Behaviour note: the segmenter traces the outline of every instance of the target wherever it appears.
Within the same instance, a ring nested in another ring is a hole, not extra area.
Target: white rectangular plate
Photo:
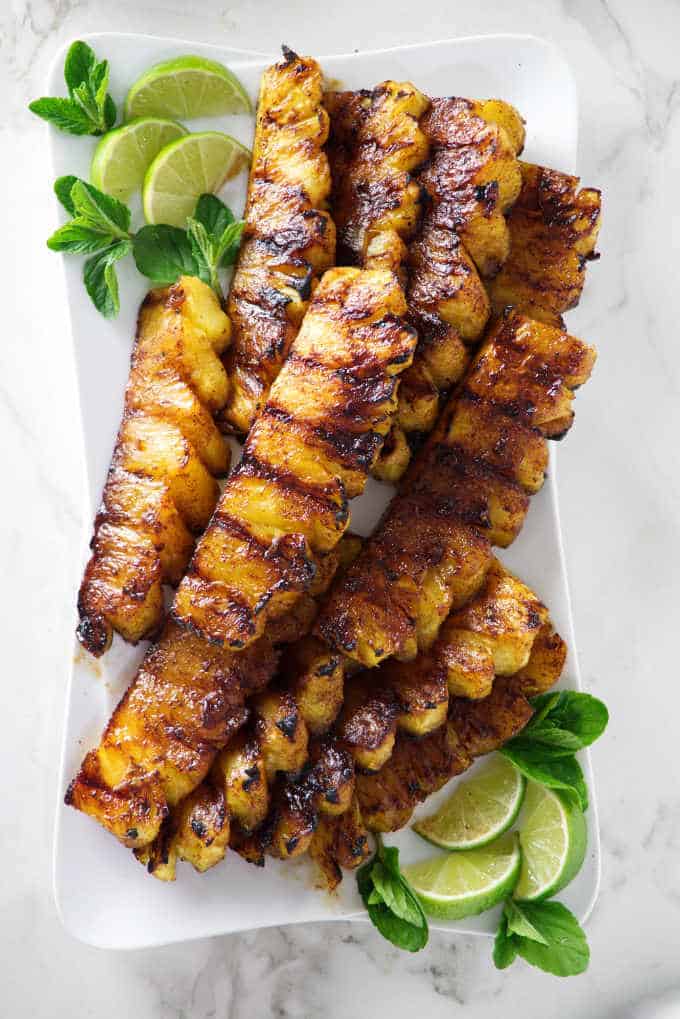
[[[84,942],[107,948],[142,947],[273,925],[348,918],[365,920],[352,875],[348,875],[334,897],[315,889],[307,860],[282,864],[271,861],[260,871],[230,853],[224,863],[202,876],[182,864],[175,885],[154,881],[127,851],[88,818],[59,803],[55,843],[55,897],[65,928]],[[426,94],[501,97],[516,105],[527,120],[526,158],[568,171],[576,169],[577,103],[573,76],[554,47],[533,37],[507,35],[456,40],[369,53],[319,58],[327,76],[348,88],[368,87],[386,78],[410,79]],[[84,563],[92,518],[99,499],[119,421],[138,304],[147,287],[131,265],[121,269],[121,315],[108,323],[91,306],[82,285],[80,259],[67,258],[65,269],[79,386],[89,493],[88,526],[81,548]],[[533,502],[525,529],[504,560],[547,602],[557,629],[569,643],[570,654],[562,685],[574,688],[580,686],[559,525],[553,455],[549,481]],[[112,650],[98,663],[74,646],[73,669],[67,704],[62,765],[62,791],[75,772],[85,751],[95,742],[145,650],[130,648],[116,638]],[[276,57],[187,42],[132,35],[102,34],[87,38],[99,56],[110,60],[113,98],[121,102],[129,85],[151,64],[189,51],[224,62],[238,74],[255,101],[261,71]],[[599,874],[599,840],[594,802],[589,811],[589,854],[579,877],[561,898],[582,919],[588,914],[596,897]],[[86,177],[94,142],[51,133],[54,174],[74,173]],[[372,481],[365,495],[353,504],[353,527],[367,534],[384,506],[390,492]],[[227,117],[191,125],[225,130],[249,144],[252,134],[252,117]],[[498,920],[494,913],[456,924],[432,922],[432,929],[492,933]],[[407,830],[393,837],[407,863],[430,851],[423,842]],[[52,69],[49,94],[62,93],[62,53]],[[228,186],[223,197],[237,208],[242,208],[244,185]]]

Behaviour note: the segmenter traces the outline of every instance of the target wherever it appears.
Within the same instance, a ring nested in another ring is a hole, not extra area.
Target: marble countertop
[[[0,85],[5,104],[0,136],[5,185],[2,207],[4,328],[0,352],[0,428],[3,438],[2,558],[5,579],[0,592],[4,637],[2,774],[0,931],[3,1013],[15,1019],[124,1016],[235,1019],[366,1015],[448,1017],[464,1009],[468,1019],[512,1014],[595,1018],[680,1017],[680,798],[674,732],[680,692],[670,648],[677,628],[680,496],[675,446],[680,426],[675,296],[678,286],[680,215],[674,189],[680,164],[680,82],[677,57],[680,19],[678,0],[488,0],[484,5],[347,0],[332,13],[302,0],[285,4],[207,0],[189,17],[181,0],[105,3],[100,0],[13,0],[0,14]],[[562,982],[519,964],[501,974],[492,967],[488,940],[434,935],[426,951],[413,957],[394,950],[369,929],[341,924],[272,930],[141,952],[108,953],[77,944],[60,928],[51,893],[52,831],[68,652],[85,488],[60,262],[43,247],[54,213],[47,183],[45,129],[25,112],[26,101],[41,94],[52,55],[66,41],[97,30],[139,31],[273,51],[283,40],[309,52],[346,51],[485,32],[532,32],[558,43],[576,71],[581,99],[580,170],[585,181],[605,189],[605,216],[600,248],[606,257],[593,269],[582,305],[570,318],[570,330],[598,344],[600,359],[572,435],[560,454],[561,505],[583,677],[588,688],[606,699],[613,717],[608,734],[594,750],[603,846],[602,890],[588,929],[593,958],[587,975]]]

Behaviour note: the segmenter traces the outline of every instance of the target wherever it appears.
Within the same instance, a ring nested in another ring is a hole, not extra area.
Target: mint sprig
[[[64,63],[64,77],[69,97],[42,97],[30,103],[29,110],[60,130],[75,135],[100,135],[113,128],[117,113],[115,103],[108,91],[109,77],[109,66],[107,61],[98,61],[92,49],[83,41],[75,41],[69,49]]]
[[[550,788],[558,789],[574,797],[584,812],[588,807],[588,793],[582,770],[575,756],[576,752],[592,744],[605,730],[608,720],[608,711],[603,702],[591,695],[574,691],[562,691],[539,695],[531,699],[534,715],[522,731],[499,750],[528,778]]]
[[[493,957],[496,968],[503,969],[511,965],[518,955],[530,964],[556,976],[564,977],[580,974],[587,969],[590,956],[589,948],[585,934],[572,913],[559,902],[551,901],[532,903],[520,903],[510,899],[505,903],[494,945]]]
[[[119,312],[119,295],[115,263],[132,252],[138,271],[157,286],[171,285],[182,275],[194,275],[211,285],[222,301],[223,297],[218,271],[221,266],[232,264],[236,259],[244,223],[235,219],[230,209],[216,195],[208,194],[200,196],[193,218],[189,219],[186,230],[164,224],[144,226],[136,232],[130,231],[131,213],[125,204],[75,176],[60,177],[54,184],[55,195],[73,218],[54,232],[47,242],[49,249],[66,253],[94,255],[84,264],[83,279],[87,292],[95,306],[105,317],[113,317]]]
[[[416,894],[399,869],[399,853],[395,847],[386,847],[380,835],[376,834],[377,846],[375,856],[357,871],[357,886],[371,921],[385,938],[398,947],[407,951],[415,952],[424,948],[428,941],[429,931],[427,919]]]

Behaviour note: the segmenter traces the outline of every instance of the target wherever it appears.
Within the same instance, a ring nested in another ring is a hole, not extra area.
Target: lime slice
[[[511,893],[516,883],[521,864],[521,856],[516,834],[508,833],[489,846],[452,854],[442,854],[403,868],[403,872],[421,901],[426,913],[434,917],[456,920],[483,912],[499,903]]]
[[[436,813],[417,822],[413,827],[416,832],[430,842],[443,848],[456,851],[476,848],[487,844],[509,829],[516,819],[524,797],[525,780],[519,771],[503,755],[494,755],[469,779],[457,785],[453,793]]]
[[[143,194],[144,215],[149,223],[162,223],[183,227],[188,216],[193,214],[197,201],[201,194],[219,190],[223,183],[249,164],[251,152],[233,138],[218,132],[204,132],[189,134],[171,143],[161,150],[148,168],[144,179]]]
[[[586,853],[587,837],[585,817],[579,807],[555,791],[531,782],[528,786],[521,818],[519,836],[522,852],[522,866],[514,897],[519,900],[538,901],[553,895],[566,886],[575,876],[581,868]]]
[[[212,116],[252,112],[250,100],[243,86],[236,76],[221,64],[196,56],[188,55],[157,64],[144,73],[130,88],[125,103],[125,118],[154,115],[185,119],[203,116]]]
[[[169,143],[187,134],[186,128],[174,121],[157,117],[140,117],[123,126],[109,132],[102,137],[94,152],[90,173],[91,182],[98,188],[122,200],[127,199],[132,192],[141,187],[146,170],[157,154]]]

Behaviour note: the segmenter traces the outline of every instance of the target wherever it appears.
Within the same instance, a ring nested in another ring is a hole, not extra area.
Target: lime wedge
[[[489,846],[450,854],[442,854],[403,868],[403,872],[421,901],[425,912],[430,916],[454,920],[478,914],[498,904],[511,893],[516,883],[521,864],[521,856],[516,835],[509,832]]]
[[[243,86],[236,76],[221,64],[198,56],[188,55],[157,64],[144,73],[130,88],[125,103],[125,118],[154,115],[185,119],[203,116],[213,116],[251,112],[251,102]]]
[[[524,797],[525,780],[519,771],[503,755],[494,755],[469,779],[458,784],[453,793],[436,813],[417,822],[412,828],[429,842],[449,850],[460,851],[484,846],[509,829],[516,819]]]
[[[131,193],[142,186],[146,170],[157,154],[169,143],[187,134],[186,128],[174,121],[157,117],[140,117],[123,126],[109,132],[102,137],[95,150],[91,164],[90,179],[97,188],[122,200],[127,199]]]
[[[520,822],[520,843],[522,851],[522,866],[514,897],[519,900],[536,901],[550,897],[566,886],[580,870],[585,856],[587,841],[586,823],[583,813],[577,805],[557,792],[531,782],[528,786]]]
[[[149,223],[162,223],[183,227],[188,216],[193,214],[197,201],[201,194],[217,191],[226,180],[230,179],[250,163],[250,151],[233,138],[218,132],[201,132],[187,135],[169,144],[158,153],[146,172],[143,189],[143,203],[144,215]]]

